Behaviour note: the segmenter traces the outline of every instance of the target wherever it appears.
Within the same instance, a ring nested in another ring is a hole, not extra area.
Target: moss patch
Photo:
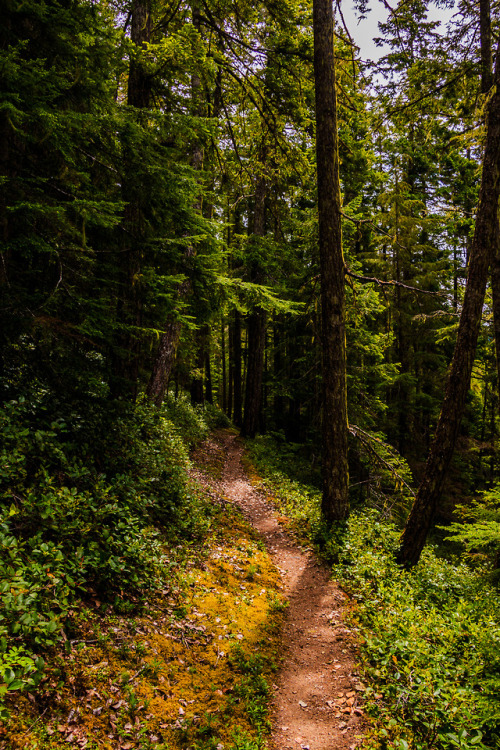
[[[53,652],[47,659],[50,666],[46,677],[36,694],[21,694],[11,704],[11,719],[0,731],[1,750],[53,750],[71,747],[108,750],[206,748],[260,748],[266,732],[269,679],[278,662],[280,622],[285,603],[277,571],[253,530],[233,507],[223,502],[203,550],[193,548],[176,570],[176,585],[155,600],[148,601],[136,617],[119,617],[103,612],[98,602],[75,613],[75,636],[64,651]]]

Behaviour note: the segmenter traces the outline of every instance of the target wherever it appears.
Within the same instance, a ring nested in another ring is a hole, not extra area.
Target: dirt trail
[[[261,535],[275,563],[282,573],[290,604],[283,636],[285,662],[275,684],[272,717],[273,730],[270,745],[275,750],[350,750],[361,746],[364,721],[360,706],[361,684],[355,668],[355,646],[351,632],[342,621],[348,597],[329,579],[329,571],[318,563],[312,554],[302,551],[278,523],[274,509],[250,484],[241,463],[242,443],[236,436],[220,431],[219,438],[226,452],[226,457],[222,482],[226,496],[238,505]]]

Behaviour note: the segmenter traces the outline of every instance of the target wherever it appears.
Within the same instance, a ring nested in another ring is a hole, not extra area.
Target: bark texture
[[[180,336],[182,325],[179,320],[172,320],[167,323],[161,336],[146,391],[146,398],[160,408],[164,399],[166,390],[175,358]]]
[[[337,109],[335,83],[334,32],[333,12],[331,0],[313,0],[314,64],[316,107],[316,139],[320,263],[321,272],[323,417],[322,422],[323,448],[323,479],[322,512],[328,522],[346,519],[349,513],[348,484],[347,439],[348,434],[346,384],[345,313],[345,281],[341,226],[341,203],[338,154]]]
[[[242,406],[243,402],[242,387],[243,378],[242,377],[242,357],[241,334],[241,316],[238,310],[235,310],[233,320],[231,327],[231,360],[232,380],[233,388],[232,392],[233,408],[233,420],[236,426],[242,427],[243,413]]]
[[[481,89],[482,93],[487,93],[490,89],[493,83],[492,63],[491,42],[491,25],[490,0],[480,0],[479,6],[480,12],[480,36],[481,58]]]
[[[262,308],[256,307],[248,317],[247,373],[245,388],[245,402],[242,429],[242,435],[248,437],[254,437],[259,427],[259,420],[262,398],[262,385],[264,365],[265,338],[266,334],[267,314]],[[257,181],[253,221],[253,233],[255,238],[265,237],[265,202],[267,189],[264,177],[259,177]],[[260,268],[255,267],[252,274],[252,281],[258,283],[262,281]]]
[[[418,561],[434,518],[444,479],[451,459],[464,410],[475,356],[488,275],[497,236],[498,208],[500,193],[500,44],[496,54],[495,75],[495,89],[489,104],[487,116],[487,128],[481,185],[474,236],[471,248],[467,283],[454,353],[447,380],[442,408],[422,481],[405,527],[397,559],[400,564],[407,566],[415,565]]]

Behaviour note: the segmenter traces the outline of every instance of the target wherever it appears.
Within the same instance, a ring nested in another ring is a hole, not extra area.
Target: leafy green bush
[[[31,684],[41,664],[33,654],[56,644],[62,638],[68,615],[79,599],[97,596],[106,602],[130,598],[138,600],[148,592],[162,586],[170,574],[169,547],[176,546],[181,538],[202,538],[209,522],[205,508],[190,489],[187,479],[188,449],[184,436],[194,441],[209,430],[195,410],[185,404],[172,411],[172,417],[179,418],[180,426],[158,411],[142,404],[134,408],[88,401],[85,410],[59,402],[42,391],[34,392],[30,399],[9,402],[0,411],[0,632],[0,655],[7,654],[12,663],[0,664],[5,673],[3,693]]]
[[[334,570],[344,586],[358,602],[356,617],[362,633],[361,642],[366,671],[374,683],[366,697],[382,694],[385,701],[371,700],[371,713],[378,718],[381,747],[422,749],[481,748],[497,748],[500,741],[500,711],[497,698],[500,685],[500,599],[484,579],[463,564],[455,565],[437,558],[432,548],[425,549],[420,565],[410,572],[400,570],[393,560],[398,543],[398,533],[393,526],[379,521],[375,513],[365,513],[351,517],[338,565]]]
[[[209,428],[204,418],[203,408],[199,407],[194,407],[190,402],[187,396],[181,395],[176,399],[169,393],[162,407],[162,413],[168,419],[175,424],[181,438],[187,446],[192,447],[207,437],[209,432]]]
[[[231,425],[231,421],[225,413],[212,404],[206,402],[203,407],[203,418],[208,427],[212,430],[216,428],[229,428]]]
[[[343,587],[357,603],[352,622],[358,632],[365,673],[370,684],[365,693],[367,708],[375,719],[377,729],[371,746],[383,750],[451,750],[455,748],[491,750],[500,746],[500,597],[497,590],[489,584],[482,568],[472,569],[464,563],[457,564],[439,558],[432,547],[425,548],[419,565],[411,571],[402,570],[394,563],[401,531],[386,519],[386,508],[355,511],[347,523],[329,529],[320,519],[320,491],[290,478],[287,472],[287,457],[276,460],[275,453],[264,449],[265,440],[251,441],[251,450],[266,489],[303,539],[319,546],[324,557],[334,562],[333,571]],[[480,511],[484,523],[494,521],[497,507],[490,496],[482,498],[489,511],[475,503],[468,511],[472,518]],[[474,526],[460,526],[460,533],[469,535]],[[488,545],[496,541],[489,537]]]

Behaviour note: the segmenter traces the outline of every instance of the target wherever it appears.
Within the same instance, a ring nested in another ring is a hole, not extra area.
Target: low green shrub
[[[175,425],[179,435],[186,446],[192,447],[207,437],[209,433],[209,427],[204,417],[204,412],[202,407],[194,407],[186,395],[182,394],[175,399],[173,395],[169,394],[165,400],[161,410],[162,414]]]
[[[180,542],[203,538],[209,523],[209,512],[188,485],[188,445],[206,435],[209,429],[198,413],[186,404],[162,413],[144,404],[133,407],[96,401],[85,402],[85,412],[39,390],[28,399],[9,402],[0,411],[0,634],[0,670],[4,669],[3,694],[32,685],[41,667],[36,655],[60,642],[70,622],[69,615],[81,599],[97,598],[108,603],[135,601],[137,606],[147,593],[163,586],[171,574],[173,550]]]
[[[373,681],[366,698],[382,693],[384,701],[371,700],[370,711],[378,720],[380,747],[444,750],[455,748],[494,748],[500,745],[500,709],[498,703],[500,684],[500,599],[484,578],[463,564],[455,564],[438,558],[431,546],[425,549],[420,564],[410,572],[401,570],[394,561],[399,535],[394,526],[380,522],[375,513],[361,513],[351,518],[334,573],[357,602],[356,618],[360,627],[362,651],[366,673]]]
[[[476,562],[473,568],[465,563],[442,559],[431,545],[425,548],[419,565],[411,571],[404,571],[394,563],[401,533],[395,524],[386,520],[386,509],[365,508],[354,512],[348,522],[330,529],[320,519],[320,490],[290,478],[287,469],[288,457],[276,460],[275,453],[262,449],[266,441],[258,440],[249,444],[264,486],[304,541],[317,546],[324,557],[333,563],[333,573],[357,603],[351,622],[358,633],[366,680],[369,684],[365,692],[366,706],[375,723],[375,730],[368,746],[382,750],[474,750],[492,750],[500,746],[500,594],[484,574],[489,570]],[[468,508],[468,520],[497,521],[498,505],[494,498],[483,498],[483,505]],[[464,536],[463,541],[479,543],[472,523],[451,528]],[[483,539],[486,551],[497,552],[496,527]]]

